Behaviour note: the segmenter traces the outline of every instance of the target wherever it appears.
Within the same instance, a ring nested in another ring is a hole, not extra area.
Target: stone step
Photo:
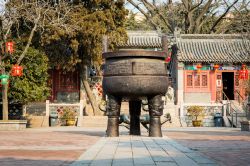
[[[107,127],[107,123],[108,117],[106,116],[84,116],[82,120],[81,125],[83,127]],[[175,117],[172,117],[172,123],[167,122],[161,127],[181,127],[179,118]]]
[[[46,127],[49,127],[49,117],[47,116],[33,116],[29,115],[31,116],[27,116],[27,127],[30,128]]]
[[[241,127],[241,122],[243,121],[247,121],[247,117],[246,116],[242,117],[237,117],[237,124],[236,121],[236,116],[234,116],[233,119],[233,125],[238,128]],[[227,116],[227,117],[231,124],[232,124],[232,117],[231,116]]]
[[[162,126],[163,128],[176,127],[181,127],[180,120],[179,118],[175,117],[171,117],[172,123],[166,122],[168,123],[166,123]]]
[[[83,127],[107,127],[107,118],[109,117],[105,116],[84,116],[82,120],[81,125]]]

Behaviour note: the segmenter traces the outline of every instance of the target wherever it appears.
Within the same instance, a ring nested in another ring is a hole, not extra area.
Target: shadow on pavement
[[[23,158],[25,159],[11,158],[0,158],[0,165],[3,166],[67,166],[74,162],[75,161],[69,160],[49,160],[43,159],[45,160],[35,159],[29,159]]]
[[[169,133],[180,133],[191,134],[196,135],[211,136],[233,136],[231,137],[238,136],[236,137],[241,136],[250,136],[250,132],[246,131],[233,131],[229,132],[225,131],[164,131],[164,133],[167,137]]]
[[[77,134],[81,135],[96,136],[97,136],[101,137],[105,135],[105,132],[103,131],[56,131],[54,132],[63,133]]]

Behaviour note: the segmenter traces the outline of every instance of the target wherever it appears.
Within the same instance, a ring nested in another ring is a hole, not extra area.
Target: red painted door
[[[52,70],[50,71],[51,81],[50,80],[51,84],[52,93],[50,99],[51,101],[57,100],[57,94],[61,92],[66,93],[70,93],[74,92],[79,93],[80,87],[79,73],[77,70],[72,72],[64,72],[61,70]]]

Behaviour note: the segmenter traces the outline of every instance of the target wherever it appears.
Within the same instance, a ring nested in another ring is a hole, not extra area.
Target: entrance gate
[[[225,94],[228,98],[230,100],[234,100],[234,72],[223,72],[222,75],[223,90]],[[225,96],[223,96],[223,100],[226,100]]]

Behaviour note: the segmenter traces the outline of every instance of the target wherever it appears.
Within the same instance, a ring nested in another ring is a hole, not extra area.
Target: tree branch
[[[41,17],[41,13],[40,12],[42,11],[39,11],[38,16],[34,22],[34,25],[30,33],[29,38],[24,50],[20,56],[17,61],[17,65],[19,65],[23,59],[27,52],[30,45],[32,41],[33,35],[34,37],[34,32],[36,31],[40,17]]]
[[[203,2],[203,0],[201,0],[199,3],[190,8],[190,11],[192,11],[199,7]]]
[[[208,1],[205,5],[201,12],[198,16],[195,22],[195,28],[194,32],[199,33],[197,30],[197,29],[201,22],[201,20],[204,16],[206,12],[207,14],[207,10],[208,11],[211,4],[213,0],[208,0]]]
[[[154,22],[153,21],[148,14],[144,11],[143,10],[141,7],[132,0],[126,0],[131,4],[137,9],[149,20],[151,25],[157,30],[158,29],[158,25]]]
[[[211,32],[215,32],[215,29],[216,27],[225,16],[230,10],[238,1],[239,0],[236,0],[229,6],[228,7],[224,13],[217,19],[210,30]],[[228,3],[224,1],[226,4]]]

